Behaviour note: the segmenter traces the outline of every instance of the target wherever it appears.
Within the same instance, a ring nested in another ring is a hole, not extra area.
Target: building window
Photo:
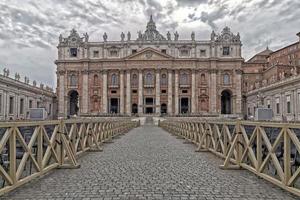
[[[41,104],[41,102],[37,102],[37,108],[40,108]]]
[[[154,80],[153,76],[150,72],[146,74],[145,81],[145,85],[153,85]]]
[[[118,51],[116,50],[110,50],[110,57],[118,57]]]
[[[132,90],[132,93],[135,94],[137,93],[137,90]]]
[[[248,114],[250,117],[251,114],[251,110],[249,106],[248,108]]]
[[[206,50],[200,50],[200,55],[201,57],[205,57],[206,55]]]
[[[49,104],[49,109],[48,114],[51,115],[52,111],[52,104]]]
[[[201,74],[201,78],[200,79],[202,84],[204,84],[206,81],[205,74]]]
[[[29,108],[32,108],[32,102],[33,104],[32,100],[29,100]]]
[[[77,48],[70,48],[70,57],[77,57]]]
[[[180,84],[184,85],[188,85],[188,74],[184,73],[180,75]]]
[[[114,86],[118,85],[118,76],[116,74],[112,74],[111,79],[111,84]]]
[[[280,114],[280,99],[278,98],[276,98],[276,113],[279,114]]]
[[[268,98],[267,103],[267,108],[271,109],[269,108],[271,108],[270,101]]]
[[[118,92],[116,90],[112,90],[111,93],[112,94],[116,94]]]
[[[161,85],[165,85],[163,86],[167,85],[167,75],[166,74],[162,74],[161,81]]]
[[[134,49],[132,50],[132,54],[134,54],[138,52],[136,51],[138,50]]]
[[[187,94],[189,92],[186,90],[182,90],[183,95],[184,94]]]
[[[14,112],[14,97],[9,97],[9,114],[13,114]]]
[[[138,78],[137,74],[133,74],[132,77],[132,85],[136,87],[138,84]]]
[[[223,47],[223,55],[226,56],[230,55],[230,48],[228,47]]]
[[[98,58],[99,56],[99,51],[94,51],[93,53],[93,57]]]
[[[94,75],[94,81],[93,79],[94,85],[96,85],[97,86],[99,82],[99,80],[98,75]]]
[[[167,53],[166,49],[162,49],[161,52],[165,54]]]
[[[226,85],[230,84],[230,78],[229,74],[224,74],[223,79],[223,84]]]
[[[189,50],[185,49],[181,49],[183,50],[180,50],[180,56],[189,56]]]
[[[24,114],[24,99],[20,99],[20,114]]]
[[[290,97],[292,96],[288,95],[290,96],[286,96],[286,99],[287,103],[286,101],[287,105],[287,113],[291,113],[291,98]]]
[[[70,86],[77,86],[77,76],[75,74],[71,74],[70,77]]]
[[[166,94],[168,92],[166,90],[162,90],[161,92],[162,94]]]

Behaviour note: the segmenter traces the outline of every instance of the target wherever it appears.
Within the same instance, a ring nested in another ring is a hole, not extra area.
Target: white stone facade
[[[224,112],[228,114],[241,114],[241,70],[243,59],[241,55],[241,43],[239,34],[233,34],[227,26],[219,35],[212,32],[210,40],[196,40],[193,32],[190,40],[180,40],[177,31],[172,38],[169,32],[164,36],[157,31],[152,16],[144,33],[139,32],[137,39],[131,39],[130,31],[126,35],[122,32],[120,41],[108,41],[108,35],[104,33],[102,42],[90,42],[88,34],[82,37],[73,29],[68,37],[59,36],[57,71],[58,77],[57,81],[59,104],[59,115],[63,117],[74,114],[79,115],[91,115],[104,114],[113,112],[130,115],[136,113],[141,115],[147,113],[158,115],[162,113],[170,115],[184,114],[220,114]],[[229,103],[225,107],[222,103],[224,90],[228,94],[225,100]],[[224,81],[226,75],[229,81]]]
[[[56,96],[54,92],[49,88],[42,85],[39,87],[29,84],[29,78],[25,83],[18,80],[21,78],[17,74],[15,79],[9,77],[8,74],[0,75],[0,121],[15,120],[24,120],[28,119],[29,115],[29,108],[45,108],[48,114],[47,119],[52,119],[56,118],[57,110]]]

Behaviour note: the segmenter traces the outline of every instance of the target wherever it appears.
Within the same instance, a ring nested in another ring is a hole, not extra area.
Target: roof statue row
[[[138,36],[136,40],[137,41],[143,42],[162,41],[170,41],[172,40],[171,35],[172,34],[168,31],[165,38],[162,34],[158,33],[160,32],[156,29],[156,25],[151,14],[149,22],[147,24],[145,32],[138,31]],[[211,37],[211,41],[216,42],[240,43],[241,43],[239,33],[236,35],[231,32],[230,28],[226,26],[222,31],[221,34],[217,34],[213,31],[212,30]],[[80,37],[80,36],[75,29],[72,29],[69,36],[65,39],[60,33],[59,40],[59,44],[69,45],[76,44],[86,43],[89,42],[89,37],[88,33],[83,34],[83,37]],[[124,42],[126,37],[124,32],[122,32],[120,36],[121,40],[121,42]],[[178,41],[179,39],[179,35],[177,31],[174,34],[174,41]],[[104,42],[108,42],[108,36],[106,32],[103,35],[103,40]],[[191,32],[191,40],[195,42],[195,32]],[[127,41],[131,41],[131,34],[129,31],[127,34]]]

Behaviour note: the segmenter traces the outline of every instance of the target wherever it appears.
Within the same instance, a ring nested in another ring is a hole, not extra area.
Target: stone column
[[[191,112],[192,114],[196,113],[196,109],[197,111],[196,106],[196,76],[194,68],[192,71],[192,79],[191,94]]]
[[[83,73],[82,80],[82,102],[81,106],[82,110],[82,113],[87,114],[88,112],[88,95],[89,97],[88,92],[88,70],[85,70],[81,73]]]
[[[156,102],[155,100],[156,104],[156,114],[160,114],[161,110],[160,109],[160,72],[158,69],[156,72]]]
[[[65,98],[65,79],[64,81],[65,72],[60,71],[58,72],[59,74],[59,84],[58,88],[59,86],[58,97],[59,97],[58,102],[58,109],[59,111],[58,116],[61,117],[65,117],[67,113],[65,113],[65,104],[64,106],[65,101],[64,96]]]
[[[130,70],[127,70],[126,73],[126,113],[127,115],[131,115],[131,75]]]
[[[138,94],[138,114],[143,114],[143,74],[142,70],[139,70],[139,79]]]
[[[103,86],[102,90],[103,92],[102,99],[103,97],[102,102],[102,107],[103,113],[108,113],[107,108],[108,107],[107,102],[108,101],[107,98],[107,72],[105,69],[103,72],[103,81],[102,88]]]
[[[124,94],[125,96],[124,91],[124,71],[122,70],[120,70],[120,114],[124,114],[124,102],[125,98]]]
[[[241,87],[242,83],[241,78],[242,80],[242,70],[239,69],[235,71],[236,77],[236,82],[235,80],[236,86],[236,100],[235,105],[236,105],[235,109],[236,113],[234,114],[240,114],[241,116],[242,112],[242,91]]]
[[[175,70],[175,101],[174,106],[175,104],[175,110],[174,114],[176,115],[179,114],[179,71],[177,70]]]
[[[217,70],[215,69],[211,69],[210,72],[210,112],[213,113],[217,113],[217,81],[216,76]]]
[[[173,110],[172,109],[173,105],[172,103],[173,101],[172,94],[173,96],[172,92],[173,88],[172,79],[172,70],[168,70],[168,106],[167,110],[169,115],[172,115],[173,114]]]

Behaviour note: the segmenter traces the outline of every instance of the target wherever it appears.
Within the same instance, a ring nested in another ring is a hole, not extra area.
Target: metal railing
[[[298,196],[300,196],[300,132],[300,124],[277,123],[240,121],[194,120],[187,120],[183,118],[179,119],[168,119],[159,123],[159,126],[172,134],[189,141],[198,146],[197,151],[209,151],[220,157],[225,159],[224,164],[219,167],[223,169],[246,169],[288,191]]]
[[[89,151],[102,151],[101,147],[102,143],[111,141],[114,137],[127,132],[131,129],[139,125],[139,122],[133,122],[130,118],[120,119],[107,119],[96,118],[94,119],[58,120],[54,121],[30,122],[10,122],[0,124],[0,180],[2,185],[0,191],[0,195],[10,191],[23,184],[56,168],[76,168],[80,167],[77,161],[78,156],[83,153]]]

